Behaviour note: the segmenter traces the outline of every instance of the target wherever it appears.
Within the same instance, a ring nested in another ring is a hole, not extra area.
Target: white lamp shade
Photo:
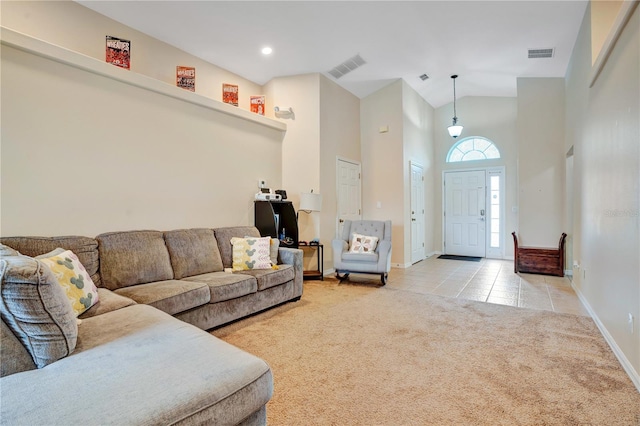
[[[315,211],[321,211],[322,201],[322,195],[314,193],[301,193],[300,204],[299,210],[308,212]]]
[[[463,126],[459,125],[453,125],[448,127],[448,131],[451,137],[456,138],[461,135],[463,128]]]

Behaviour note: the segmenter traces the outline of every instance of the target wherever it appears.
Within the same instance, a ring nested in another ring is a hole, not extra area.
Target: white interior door
[[[341,159],[337,159],[337,184],[338,202],[337,211],[338,213],[336,231],[338,237],[342,235],[342,228],[345,220],[357,220],[361,219],[361,169],[360,164]]]
[[[444,250],[446,254],[466,256],[474,256],[485,257],[486,249],[485,243],[486,237],[486,171],[476,171],[446,172],[444,180],[445,208],[444,214],[445,228],[445,245]]]
[[[425,220],[424,203],[424,175],[423,168],[415,163],[410,163],[411,173],[411,259],[411,263],[419,262],[425,258],[424,239],[425,231],[424,224]]]

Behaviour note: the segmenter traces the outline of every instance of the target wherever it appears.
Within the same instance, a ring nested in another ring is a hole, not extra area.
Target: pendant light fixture
[[[455,80],[459,75],[452,75],[451,77],[453,80],[454,105],[454,116],[452,121],[452,125],[448,127],[448,131],[451,137],[456,138],[462,134],[463,126],[458,124],[458,120],[456,112],[456,99],[455,84]]]

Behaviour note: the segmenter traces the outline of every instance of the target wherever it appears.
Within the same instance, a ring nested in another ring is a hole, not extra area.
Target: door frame
[[[478,167],[447,169],[442,171],[441,181],[442,205],[441,217],[442,229],[442,236],[441,253],[445,253],[446,225],[446,202],[445,173],[475,171],[485,171],[485,212],[486,210],[485,220],[486,224],[485,229],[485,258],[489,258],[504,259],[505,247],[505,226],[506,218],[505,214],[506,198],[506,175],[505,166],[492,166],[488,167]],[[499,172],[501,176],[500,185],[501,202],[500,205],[500,246],[498,249],[490,247],[491,216],[490,211],[490,172]]]
[[[413,204],[412,196],[413,176],[413,167],[415,166],[421,170],[422,181],[421,185],[422,189],[422,237],[422,246],[421,255],[419,259],[414,260],[413,255],[413,234],[411,228],[409,233],[410,237],[410,263],[414,264],[426,258],[425,247],[425,233],[426,229],[425,218],[425,196],[424,192],[425,188],[424,179],[424,167],[420,163],[413,161],[409,161],[410,191],[409,190],[410,197],[409,212]],[[412,214],[409,214],[409,218],[410,228],[412,225]]]
[[[359,191],[358,189],[359,197],[358,204],[360,215],[360,220],[362,217],[362,167],[361,162],[344,157],[336,156],[336,163],[335,173],[336,181],[335,185],[336,193],[336,209],[334,221],[335,225],[335,238],[341,238],[341,232],[339,220],[340,218],[340,202],[339,198],[340,190],[340,176],[339,174],[340,170],[339,163],[340,161],[352,164],[358,167],[359,175],[360,173],[359,186]]]

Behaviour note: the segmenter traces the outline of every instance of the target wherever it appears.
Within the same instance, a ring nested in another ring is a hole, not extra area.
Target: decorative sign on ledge
[[[187,102],[226,114],[277,130],[285,132],[287,128],[286,124],[224,103],[195,93],[180,89],[174,85],[163,82],[144,75],[115,67],[103,61],[94,58],[47,42],[13,30],[0,26],[0,43],[26,52],[115,80],[163,95]]]

